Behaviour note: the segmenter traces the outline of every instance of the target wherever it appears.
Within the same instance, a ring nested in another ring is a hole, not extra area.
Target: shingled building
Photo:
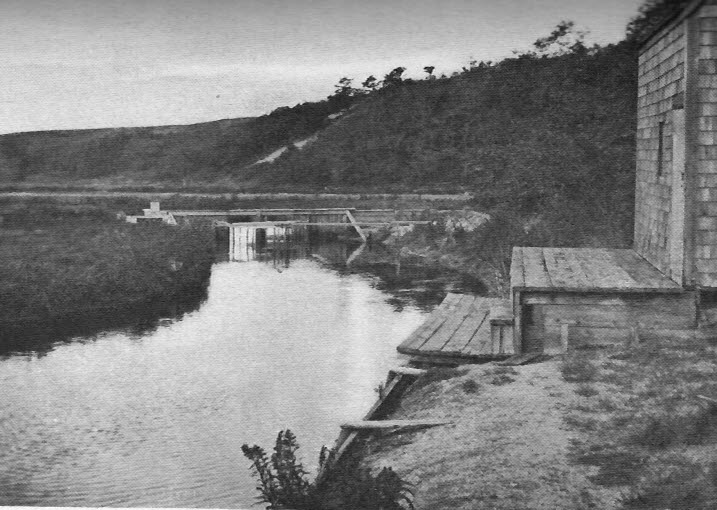
[[[518,247],[514,249],[511,276],[515,346],[516,352],[535,351],[561,351],[569,347],[665,334],[674,335],[693,332],[706,317],[703,303],[717,291],[717,0],[695,0],[659,25],[642,44],[639,53],[636,200],[633,250]]]

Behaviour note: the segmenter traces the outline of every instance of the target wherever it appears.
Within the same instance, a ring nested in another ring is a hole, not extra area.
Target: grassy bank
[[[433,370],[411,387],[390,419],[415,419],[434,418],[450,421],[451,425],[409,434],[393,435],[371,439],[363,453],[365,465],[375,470],[391,465],[400,476],[416,485],[416,509],[586,510],[592,508],[621,510],[638,509],[704,510],[717,508],[717,347],[699,339],[648,340],[636,346],[577,351],[560,358],[520,367],[500,367],[492,364]]]
[[[40,207],[5,212],[0,230],[0,301],[0,331],[15,331],[19,328],[45,326],[97,316],[117,317],[128,310],[171,303],[204,292],[213,259],[214,236],[212,229],[199,226],[173,228],[160,225],[130,225],[119,221],[111,211],[98,207],[60,208],[45,204]]]
[[[575,442],[571,455],[575,463],[589,466],[595,470],[592,483],[619,493],[620,507],[641,509],[664,508],[679,510],[714,509],[717,505],[717,404],[699,397],[717,398],[717,349],[699,340],[676,340],[652,342],[637,347],[610,352],[583,352],[570,355],[562,365],[562,377],[571,382],[579,399],[570,408],[566,423],[580,433],[580,440]]]

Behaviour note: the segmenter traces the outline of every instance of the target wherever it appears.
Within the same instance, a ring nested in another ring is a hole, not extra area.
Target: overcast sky
[[[420,76],[423,66],[435,65],[437,73],[449,74],[472,60],[494,60],[511,55],[511,50],[526,50],[537,38],[547,35],[561,19],[570,19],[591,32],[590,42],[615,42],[623,37],[626,22],[636,13],[641,0],[0,0],[0,133],[35,130],[178,124],[264,114],[279,106],[325,98],[341,76],[353,77],[358,84],[371,73],[379,78],[398,65],[408,68],[407,75]]]

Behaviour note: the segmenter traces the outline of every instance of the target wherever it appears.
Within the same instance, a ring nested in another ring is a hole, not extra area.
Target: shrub
[[[480,386],[475,380],[471,379],[468,379],[470,380],[466,380],[462,385],[462,388],[465,393],[473,394],[478,392],[480,390]]]
[[[515,379],[506,374],[500,374],[493,377],[493,378],[490,382],[490,384],[498,386],[502,385],[509,384],[515,381]]]
[[[402,510],[415,508],[412,503],[413,493],[411,485],[404,481],[390,467],[384,468],[374,477],[368,469],[361,469],[354,466],[348,466],[329,474],[321,483],[309,482],[307,478],[308,474],[296,456],[299,446],[295,436],[290,430],[279,432],[271,459],[261,447],[243,444],[242,453],[252,462],[251,469],[258,480],[259,502],[268,503],[270,509],[291,508],[297,510],[359,509],[364,510]],[[333,453],[325,447],[320,452],[320,470],[328,469]]]

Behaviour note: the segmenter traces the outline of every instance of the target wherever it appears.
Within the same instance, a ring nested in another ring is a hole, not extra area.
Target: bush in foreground
[[[308,482],[308,473],[296,456],[299,446],[295,436],[290,430],[280,431],[277,437],[273,453],[270,458],[263,448],[256,445],[250,446],[245,443],[242,447],[243,454],[252,462],[251,469],[261,485],[257,486],[259,502],[267,503],[269,509],[321,510],[347,509],[360,510],[396,510],[413,509],[412,494],[409,484],[405,482],[390,468],[385,468],[374,477],[367,469],[345,468],[332,474],[322,482]],[[331,457],[331,452],[323,447],[320,457],[320,470],[325,469]]]

